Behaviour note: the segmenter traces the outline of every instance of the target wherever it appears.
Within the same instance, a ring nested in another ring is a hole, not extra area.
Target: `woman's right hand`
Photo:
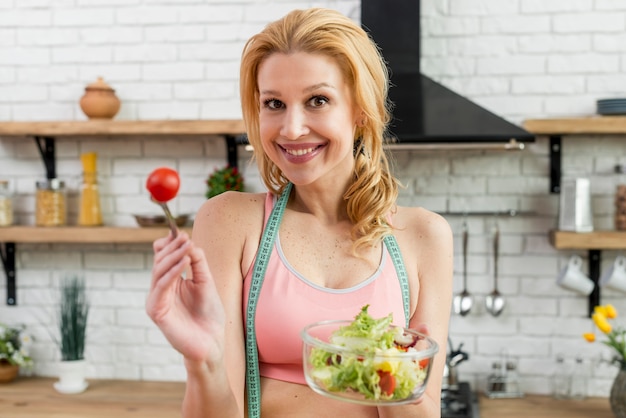
[[[223,361],[225,316],[223,306],[207,264],[203,251],[194,245],[187,234],[181,231],[175,239],[170,233],[167,237],[156,240],[153,245],[154,255],[151,285],[146,304],[146,310],[149,316],[161,330],[171,345],[189,361],[214,363]]]

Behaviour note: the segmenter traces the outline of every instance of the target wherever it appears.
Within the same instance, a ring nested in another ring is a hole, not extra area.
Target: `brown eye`
[[[323,96],[315,96],[310,99],[309,100],[309,105],[313,107],[321,107],[327,103],[328,103],[328,98],[327,98]]]
[[[271,109],[279,109],[285,106],[283,104],[280,100],[274,99],[268,99],[263,102],[264,107]]]

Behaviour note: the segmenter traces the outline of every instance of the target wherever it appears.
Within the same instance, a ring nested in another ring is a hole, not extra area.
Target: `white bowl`
[[[350,338],[349,344],[354,348],[347,347],[344,343],[346,339],[333,337],[333,333],[341,327],[350,325],[353,321],[343,320],[333,320],[313,323],[302,330],[303,348],[303,362],[304,372],[307,383],[315,392],[331,398],[367,405],[397,405],[411,403],[423,395],[431,369],[433,358],[439,349],[436,341],[425,335],[406,328],[390,326],[394,333],[394,347],[386,350],[355,349],[355,338]]]

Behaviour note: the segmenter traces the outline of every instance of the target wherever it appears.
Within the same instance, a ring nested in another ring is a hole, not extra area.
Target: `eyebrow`
[[[314,91],[323,88],[329,88],[335,90],[337,89],[333,86],[327,83],[323,82],[321,82],[313,85],[304,89],[303,92],[305,93]],[[273,90],[264,90],[259,93],[266,95],[269,95],[280,96],[280,92]]]

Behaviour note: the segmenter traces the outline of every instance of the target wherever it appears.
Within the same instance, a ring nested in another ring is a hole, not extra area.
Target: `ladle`
[[[503,310],[505,306],[505,300],[498,290],[498,266],[499,234],[499,230],[497,222],[496,223],[494,229],[493,245],[494,267],[494,288],[492,292],[488,294],[485,300],[485,305],[488,312],[497,317]]]
[[[469,313],[473,304],[473,298],[467,289],[467,260],[468,238],[468,230],[466,222],[463,222],[462,239],[463,265],[463,290],[453,298],[453,308],[455,313],[464,316]]]

